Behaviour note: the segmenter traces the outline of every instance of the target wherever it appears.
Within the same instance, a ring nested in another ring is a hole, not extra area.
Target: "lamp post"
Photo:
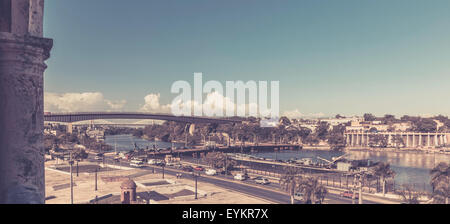
[[[72,169],[74,161],[72,160],[69,161],[70,167],[70,181],[71,197],[71,204],[73,204],[73,174]]]
[[[195,200],[199,199],[198,198],[197,194],[198,195],[197,187],[198,185],[198,177],[201,175],[198,173],[192,172],[192,174],[195,180]]]
[[[228,157],[226,153],[225,156],[225,166],[224,164],[225,171],[225,175],[226,177],[228,172],[226,171],[228,171],[227,168],[227,159]]]
[[[162,179],[164,179],[164,175],[165,171],[164,173],[165,163],[163,163],[162,166]]]
[[[98,168],[96,168],[95,171],[95,191],[97,191],[98,190],[97,185],[97,176]]]

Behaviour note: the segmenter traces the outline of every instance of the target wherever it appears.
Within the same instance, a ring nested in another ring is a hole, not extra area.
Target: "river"
[[[113,149],[117,150],[117,152],[122,151],[129,151],[133,150],[135,146],[134,147],[135,142],[137,146],[144,149],[148,147],[148,148],[152,149],[154,145],[157,148],[164,148],[164,149],[172,146],[172,143],[159,141],[150,141],[130,135],[126,134],[128,135],[109,135],[105,136],[105,143],[113,147]],[[174,143],[175,148],[176,147],[182,147],[185,145],[182,143]]]
[[[348,151],[344,157],[351,160],[358,160],[367,159],[377,163],[379,161],[389,163],[396,174],[394,178],[396,185],[400,186],[403,184],[411,184],[421,190],[431,191],[430,180],[431,179],[430,172],[435,166],[441,162],[450,163],[450,155],[446,154],[432,153],[427,154],[416,152],[387,152],[360,150],[362,151]],[[319,161],[318,157],[330,160],[334,157],[344,155],[344,152],[319,150],[302,150],[300,151],[288,151],[276,152],[254,153],[254,155],[259,157],[283,160],[307,158],[311,158],[315,161]]]
[[[353,160],[369,159],[374,162],[380,161],[390,163],[391,167],[396,173],[394,180],[396,185],[409,184],[413,185],[422,190],[431,191],[430,181],[431,177],[429,173],[432,168],[436,166],[440,162],[450,162],[450,155],[446,154],[441,154],[429,153],[429,154],[414,152],[387,152],[360,150],[362,151],[350,151],[346,153],[345,158]],[[308,158],[312,158],[317,162],[319,157],[329,160],[333,157],[342,156],[344,152],[320,150],[301,150],[299,151],[265,152],[257,153],[253,153],[253,155],[264,158],[268,158],[282,160]],[[117,151],[129,151],[134,149],[134,142],[139,148],[153,147],[154,144],[156,148],[164,148],[171,147],[172,143],[157,141],[150,141],[129,135],[116,135],[114,136],[106,136],[105,141],[108,145],[115,146]],[[185,144],[179,143],[173,143],[177,147],[181,147]]]

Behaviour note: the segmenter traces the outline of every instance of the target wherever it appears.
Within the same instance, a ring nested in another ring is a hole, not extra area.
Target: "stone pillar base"
[[[43,131],[43,73],[46,68],[44,61],[49,57],[49,52],[53,44],[52,40],[39,37],[17,35],[12,33],[0,32],[0,125],[1,129],[0,134],[0,203],[45,203],[45,197]]]

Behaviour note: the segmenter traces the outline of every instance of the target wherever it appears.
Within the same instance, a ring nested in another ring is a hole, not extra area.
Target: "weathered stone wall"
[[[44,160],[43,135],[43,74],[46,67],[44,61],[48,58],[52,43],[51,39],[42,38],[43,0],[0,0],[0,5],[10,6],[9,10],[2,8],[10,17],[2,17],[0,33],[0,154],[0,203],[44,203],[45,195]],[[9,31],[6,24],[10,24]]]

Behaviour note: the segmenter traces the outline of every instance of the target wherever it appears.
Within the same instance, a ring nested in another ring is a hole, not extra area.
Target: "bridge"
[[[92,120],[107,119],[136,119],[143,120],[147,119],[152,120],[159,120],[172,121],[186,123],[214,123],[218,124],[231,123],[239,123],[243,121],[241,119],[221,118],[212,117],[190,116],[177,116],[170,114],[147,113],[129,112],[88,112],[66,113],[53,113],[46,112],[44,115],[44,121],[49,122],[57,122],[68,123],[68,131],[71,132],[72,123],[76,122]]]

